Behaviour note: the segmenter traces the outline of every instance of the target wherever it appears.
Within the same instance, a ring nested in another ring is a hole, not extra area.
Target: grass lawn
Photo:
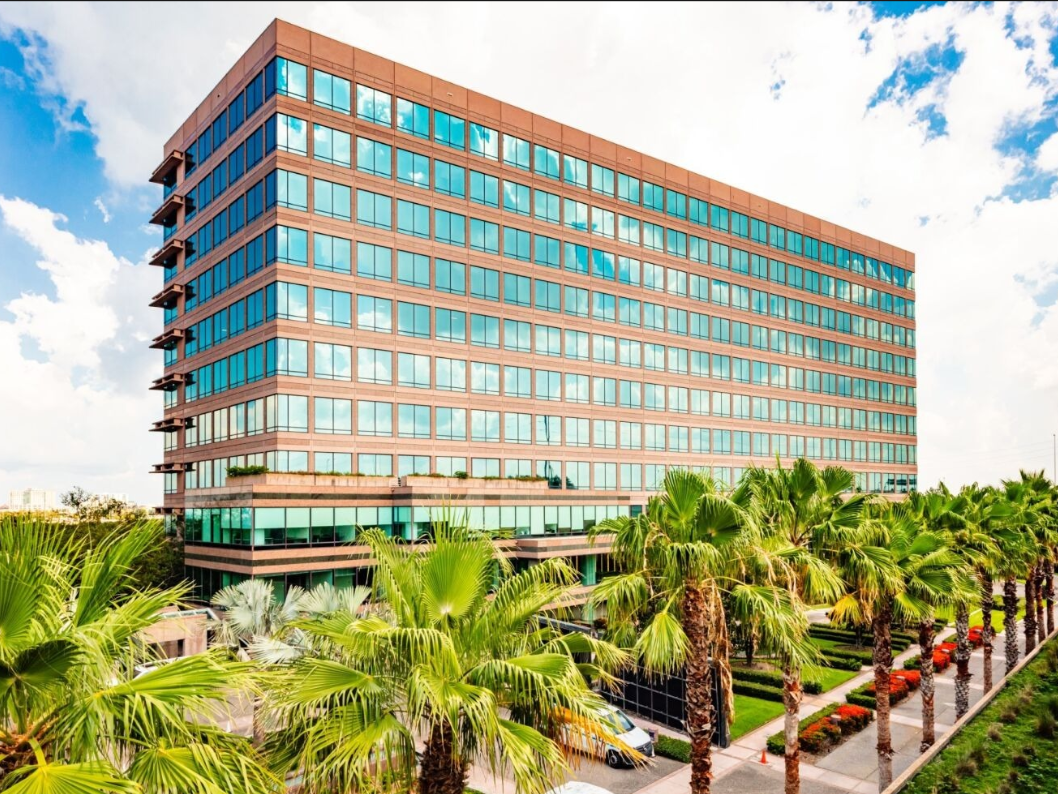
[[[783,714],[784,710],[783,704],[777,702],[736,694],[734,698],[735,720],[731,728],[731,739],[735,740]]]
[[[860,675],[860,671],[841,670],[827,667],[820,667],[812,666],[804,671],[804,678],[815,680],[821,683],[823,692],[827,692],[836,687]]]
[[[1002,633],[1003,629],[1004,612],[996,610],[992,614],[992,623],[993,629],[996,634]],[[949,621],[949,623],[954,623],[954,613],[952,607],[945,607],[938,610],[938,617]],[[970,613],[969,620],[971,626],[978,625],[983,625],[982,614],[981,609],[976,609]],[[1025,601],[1023,597],[1019,601],[1017,617],[1019,621],[1023,619],[1025,614]]]

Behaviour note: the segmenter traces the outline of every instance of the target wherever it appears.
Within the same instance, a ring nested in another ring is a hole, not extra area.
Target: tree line
[[[893,503],[855,492],[852,473],[799,460],[790,467],[750,468],[732,490],[697,472],[672,469],[640,515],[609,520],[592,529],[592,539],[608,536],[618,571],[593,589],[589,606],[606,617],[606,636],[596,637],[539,618],[570,601],[579,583],[578,571],[559,557],[516,571],[486,534],[451,522],[437,525],[427,545],[404,545],[375,529],[361,532],[356,543],[368,546],[375,563],[372,588],[290,587],[279,599],[266,580],[248,580],[218,593],[211,650],[178,660],[165,660],[141,637],[163,608],[189,598],[188,585],[140,579],[139,562],[165,540],[157,521],[114,528],[97,537],[23,517],[0,521],[0,792],[55,792],[275,792],[292,783],[307,793],[417,790],[422,794],[463,794],[472,765],[513,778],[521,792],[543,792],[569,770],[569,730],[619,744],[599,714],[602,690],[618,686],[621,671],[634,664],[654,674],[686,673],[693,794],[710,790],[714,676],[731,706],[731,658],[746,651],[774,660],[783,675],[786,791],[799,791],[798,715],[804,670],[821,660],[809,634],[808,608],[826,604],[833,622],[861,629],[872,638],[881,789],[891,778],[889,703],[893,626],[917,627],[921,648],[923,750],[933,742],[933,646],[937,613],[955,615],[958,714],[969,708],[970,612],[982,608],[985,656],[992,654],[993,589],[1002,583],[1006,669],[1017,664],[1018,585],[1024,586],[1026,650],[1053,632],[1054,486],[1040,474],[1026,473],[997,487],[940,488]],[[251,723],[243,736],[220,729],[239,702],[248,704]],[[986,662],[984,686],[994,685]]]

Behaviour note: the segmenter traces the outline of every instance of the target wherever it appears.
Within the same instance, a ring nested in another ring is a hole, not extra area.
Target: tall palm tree
[[[1038,559],[1038,543],[1035,531],[1041,520],[1040,510],[1049,495],[1043,487],[1042,478],[1022,470],[1018,480],[1003,480],[1004,495],[1009,512],[1006,525],[1020,535],[1017,547],[1018,555],[1011,559],[1004,581],[1004,621],[1006,668],[1008,674],[1017,665],[1019,653],[1016,634],[1018,601],[1016,586],[1017,575],[1022,574],[1025,580],[1025,654],[1029,653],[1035,646],[1037,636],[1034,583],[1034,569]]]
[[[157,650],[142,640],[142,633],[160,620],[160,611],[187,596],[186,588],[137,590],[132,583],[135,562],[164,538],[159,522],[142,523],[87,549],[60,529],[30,520],[3,519],[0,528],[0,791],[42,794],[136,792],[163,794],[177,790],[198,793],[221,791],[273,792],[281,783],[268,772],[247,739],[220,730],[213,721],[227,712],[229,696],[251,685],[244,665],[230,661],[224,653],[206,653],[161,663]]]
[[[933,527],[946,535],[952,552],[962,559],[966,571],[971,573],[976,579],[975,593],[966,588],[954,594],[951,602],[955,607],[956,643],[954,658],[956,666],[955,690],[957,719],[968,711],[971,676],[969,664],[973,649],[969,637],[970,623],[969,619],[971,604],[980,601],[982,574],[993,561],[996,551],[995,539],[985,528],[982,522],[988,522],[990,511],[980,509],[975,499],[975,486],[965,486],[955,498],[942,482],[939,490],[948,500],[948,520]]]
[[[953,533],[963,530],[967,523],[967,497],[953,495],[942,483],[939,488],[925,493],[913,494],[897,512],[905,515],[936,538],[944,538],[950,546],[953,541]],[[924,752],[935,743],[935,681],[933,657],[934,650],[936,606],[953,604],[958,600],[964,601],[971,596],[968,592],[962,600],[951,597],[955,593],[948,593],[949,597],[937,596],[933,598],[920,597],[926,608],[918,619],[920,671],[921,675],[922,731],[920,751]],[[968,643],[968,614],[964,603],[961,609],[966,615],[966,631]],[[986,647],[990,649],[990,636],[986,635]]]
[[[415,741],[425,742],[417,786],[419,794],[463,794],[470,763],[481,764],[496,773],[510,772],[520,791],[538,791],[553,783],[567,769],[561,742],[570,726],[621,746],[601,721],[598,709],[604,702],[589,687],[590,678],[612,683],[610,671],[627,662],[627,655],[608,644],[579,633],[565,634],[539,614],[567,601],[577,581],[577,572],[562,559],[548,559],[515,574],[486,534],[446,524],[435,526],[430,546],[407,546],[374,529],[359,536],[376,559],[373,599],[363,610],[342,610],[297,624],[309,637],[307,654],[276,672],[268,703],[278,727],[267,743],[279,769],[301,776],[305,793],[362,790],[381,778],[410,787],[416,768]],[[574,654],[588,654],[593,661],[577,663]]]
[[[950,548],[946,536],[923,529],[913,505],[881,505],[873,509],[871,546],[861,550],[851,548],[845,568],[851,591],[834,608],[837,615],[846,613],[870,619],[874,641],[874,665],[879,764],[879,792],[888,787],[892,778],[889,698],[892,660],[891,626],[893,622],[917,621],[934,613],[937,606],[967,597],[975,592],[969,572],[963,560]],[[889,559],[878,556],[878,549],[884,550]]]
[[[631,648],[635,660],[650,673],[667,675],[686,670],[686,728],[691,744],[691,794],[708,794],[712,775],[711,744],[717,723],[712,694],[715,675],[729,716],[733,714],[729,660],[728,618],[724,609],[724,598],[733,604],[733,610],[744,614],[753,609],[770,642],[792,651],[797,642],[797,610],[778,588],[742,581],[747,562],[763,559],[758,527],[746,506],[724,495],[710,477],[678,468],[668,471],[659,494],[651,497],[641,515],[607,520],[592,530],[593,539],[604,533],[613,533],[611,555],[624,572],[603,581],[592,594],[592,605],[606,607],[613,639]]]
[[[861,528],[866,497],[861,494],[848,495],[854,484],[853,473],[838,467],[819,468],[802,457],[786,469],[778,463],[774,469],[753,467],[747,470],[743,484],[732,497],[738,500],[742,491],[747,492],[767,542],[784,564],[777,572],[779,583],[789,592],[793,603],[831,603],[843,593],[843,584],[833,565],[844,552],[844,548]],[[784,755],[785,789],[788,794],[799,792],[799,710],[803,694],[801,684],[802,667],[796,654],[783,659],[785,751]]]

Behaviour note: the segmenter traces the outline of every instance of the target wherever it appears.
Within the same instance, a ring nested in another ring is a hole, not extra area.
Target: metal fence
[[[652,721],[680,731],[685,731],[686,709],[686,685],[684,672],[671,676],[647,676],[639,667],[621,673],[622,685],[616,692],[603,692],[604,696],[616,707],[641,715]],[[730,740],[723,699],[720,695],[718,675],[712,677],[713,683],[714,720],[716,727],[713,743],[721,747],[728,747]]]

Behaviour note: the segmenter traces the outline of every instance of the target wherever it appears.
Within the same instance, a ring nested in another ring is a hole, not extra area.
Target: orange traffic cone
[[[767,765],[768,763],[766,755],[766,749],[762,749],[762,753],[760,763],[764,765]]]

